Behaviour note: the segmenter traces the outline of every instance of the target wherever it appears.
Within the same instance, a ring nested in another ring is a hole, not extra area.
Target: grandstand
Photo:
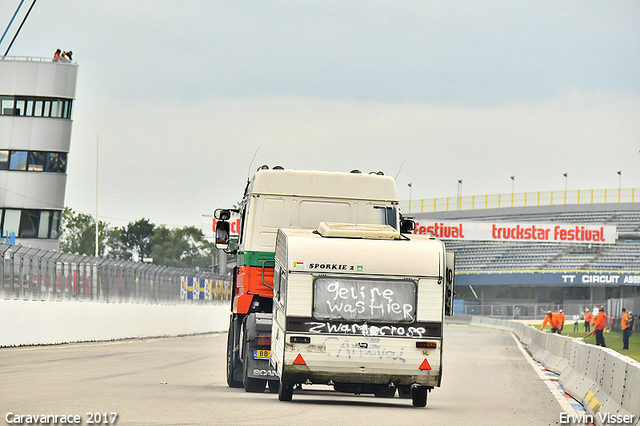
[[[440,236],[456,255],[456,283],[459,313],[462,299],[466,308],[464,312],[481,313],[494,313],[497,309],[501,316],[510,316],[516,306],[520,306],[520,310],[537,315],[549,309],[563,309],[571,315],[588,307],[599,306],[611,298],[640,299],[640,202],[618,202],[614,196],[605,202],[521,205],[512,207],[513,201],[506,207],[484,208],[465,208],[465,204],[447,201],[446,205],[454,208],[440,211],[403,213],[415,219],[418,226],[438,223],[468,229],[473,226],[496,229],[504,224],[526,228],[548,226],[552,233],[559,226],[569,229],[599,229],[608,234],[607,241],[551,241],[515,240],[488,238],[448,238]],[[442,201],[412,201],[411,205],[430,206],[445,205]],[[408,210],[405,203],[403,212]]]

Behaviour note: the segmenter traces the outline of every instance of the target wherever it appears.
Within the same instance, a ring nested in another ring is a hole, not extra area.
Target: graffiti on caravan
[[[412,281],[400,280],[382,280],[348,279],[328,277],[315,278],[314,285],[314,306],[313,313],[315,318],[322,319],[361,320],[412,322],[415,316],[416,283]]]
[[[524,222],[520,223],[488,222],[469,222],[447,221],[430,222],[426,221],[420,222],[415,222],[414,234],[433,234],[436,238],[460,240],[495,241],[540,242],[559,242],[577,244],[615,244],[617,235],[615,226],[607,226],[583,224],[545,224]]]

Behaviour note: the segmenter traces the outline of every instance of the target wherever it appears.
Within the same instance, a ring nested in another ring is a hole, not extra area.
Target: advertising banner
[[[415,222],[414,234],[433,234],[438,238],[444,239],[478,241],[500,241],[566,243],[579,244],[615,244],[617,236],[616,226],[609,226],[588,224],[546,224],[525,222],[519,223],[490,222],[450,221],[436,221],[423,220]]]
[[[456,286],[469,285],[542,285],[565,286],[612,286],[616,287],[625,286],[640,286],[640,272],[631,271],[627,272],[607,271],[564,271],[560,272],[542,271],[503,271],[499,273],[481,272],[456,272]]]
[[[205,237],[209,238],[213,238],[215,235],[216,223],[216,219],[211,215],[202,215],[202,223],[201,227],[203,233]],[[232,237],[238,237],[239,233],[240,225],[240,217],[237,215],[232,215],[229,221],[230,235]]]

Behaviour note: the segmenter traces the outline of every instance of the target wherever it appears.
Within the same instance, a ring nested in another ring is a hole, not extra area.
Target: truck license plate
[[[254,350],[254,359],[269,359],[270,357],[270,350]]]

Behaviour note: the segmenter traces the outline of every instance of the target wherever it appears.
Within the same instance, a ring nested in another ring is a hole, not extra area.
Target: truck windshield
[[[389,225],[398,230],[397,224],[396,213],[396,209],[393,207],[374,205],[371,207],[373,211],[373,219],[374,219],[372,223],[376,224],[380,224]]]
[[[342,201],[326,201],[302,200],[299,204],[299,227],[305,229],[315,229],[320,222],[356,223],[365,224],[374,224],[389,225],[398,230],[396,217],[397,212],[395,207],[375,204],[367,204],[359,209],[352,202]]]
[[[314,301],[313,316],[318,319],[357,320],[362,320],[386,322],[413,322],[415,317],[416,283],[412,281],[402,280],[382,280],[335,277],[319,277],[314,280]]]

